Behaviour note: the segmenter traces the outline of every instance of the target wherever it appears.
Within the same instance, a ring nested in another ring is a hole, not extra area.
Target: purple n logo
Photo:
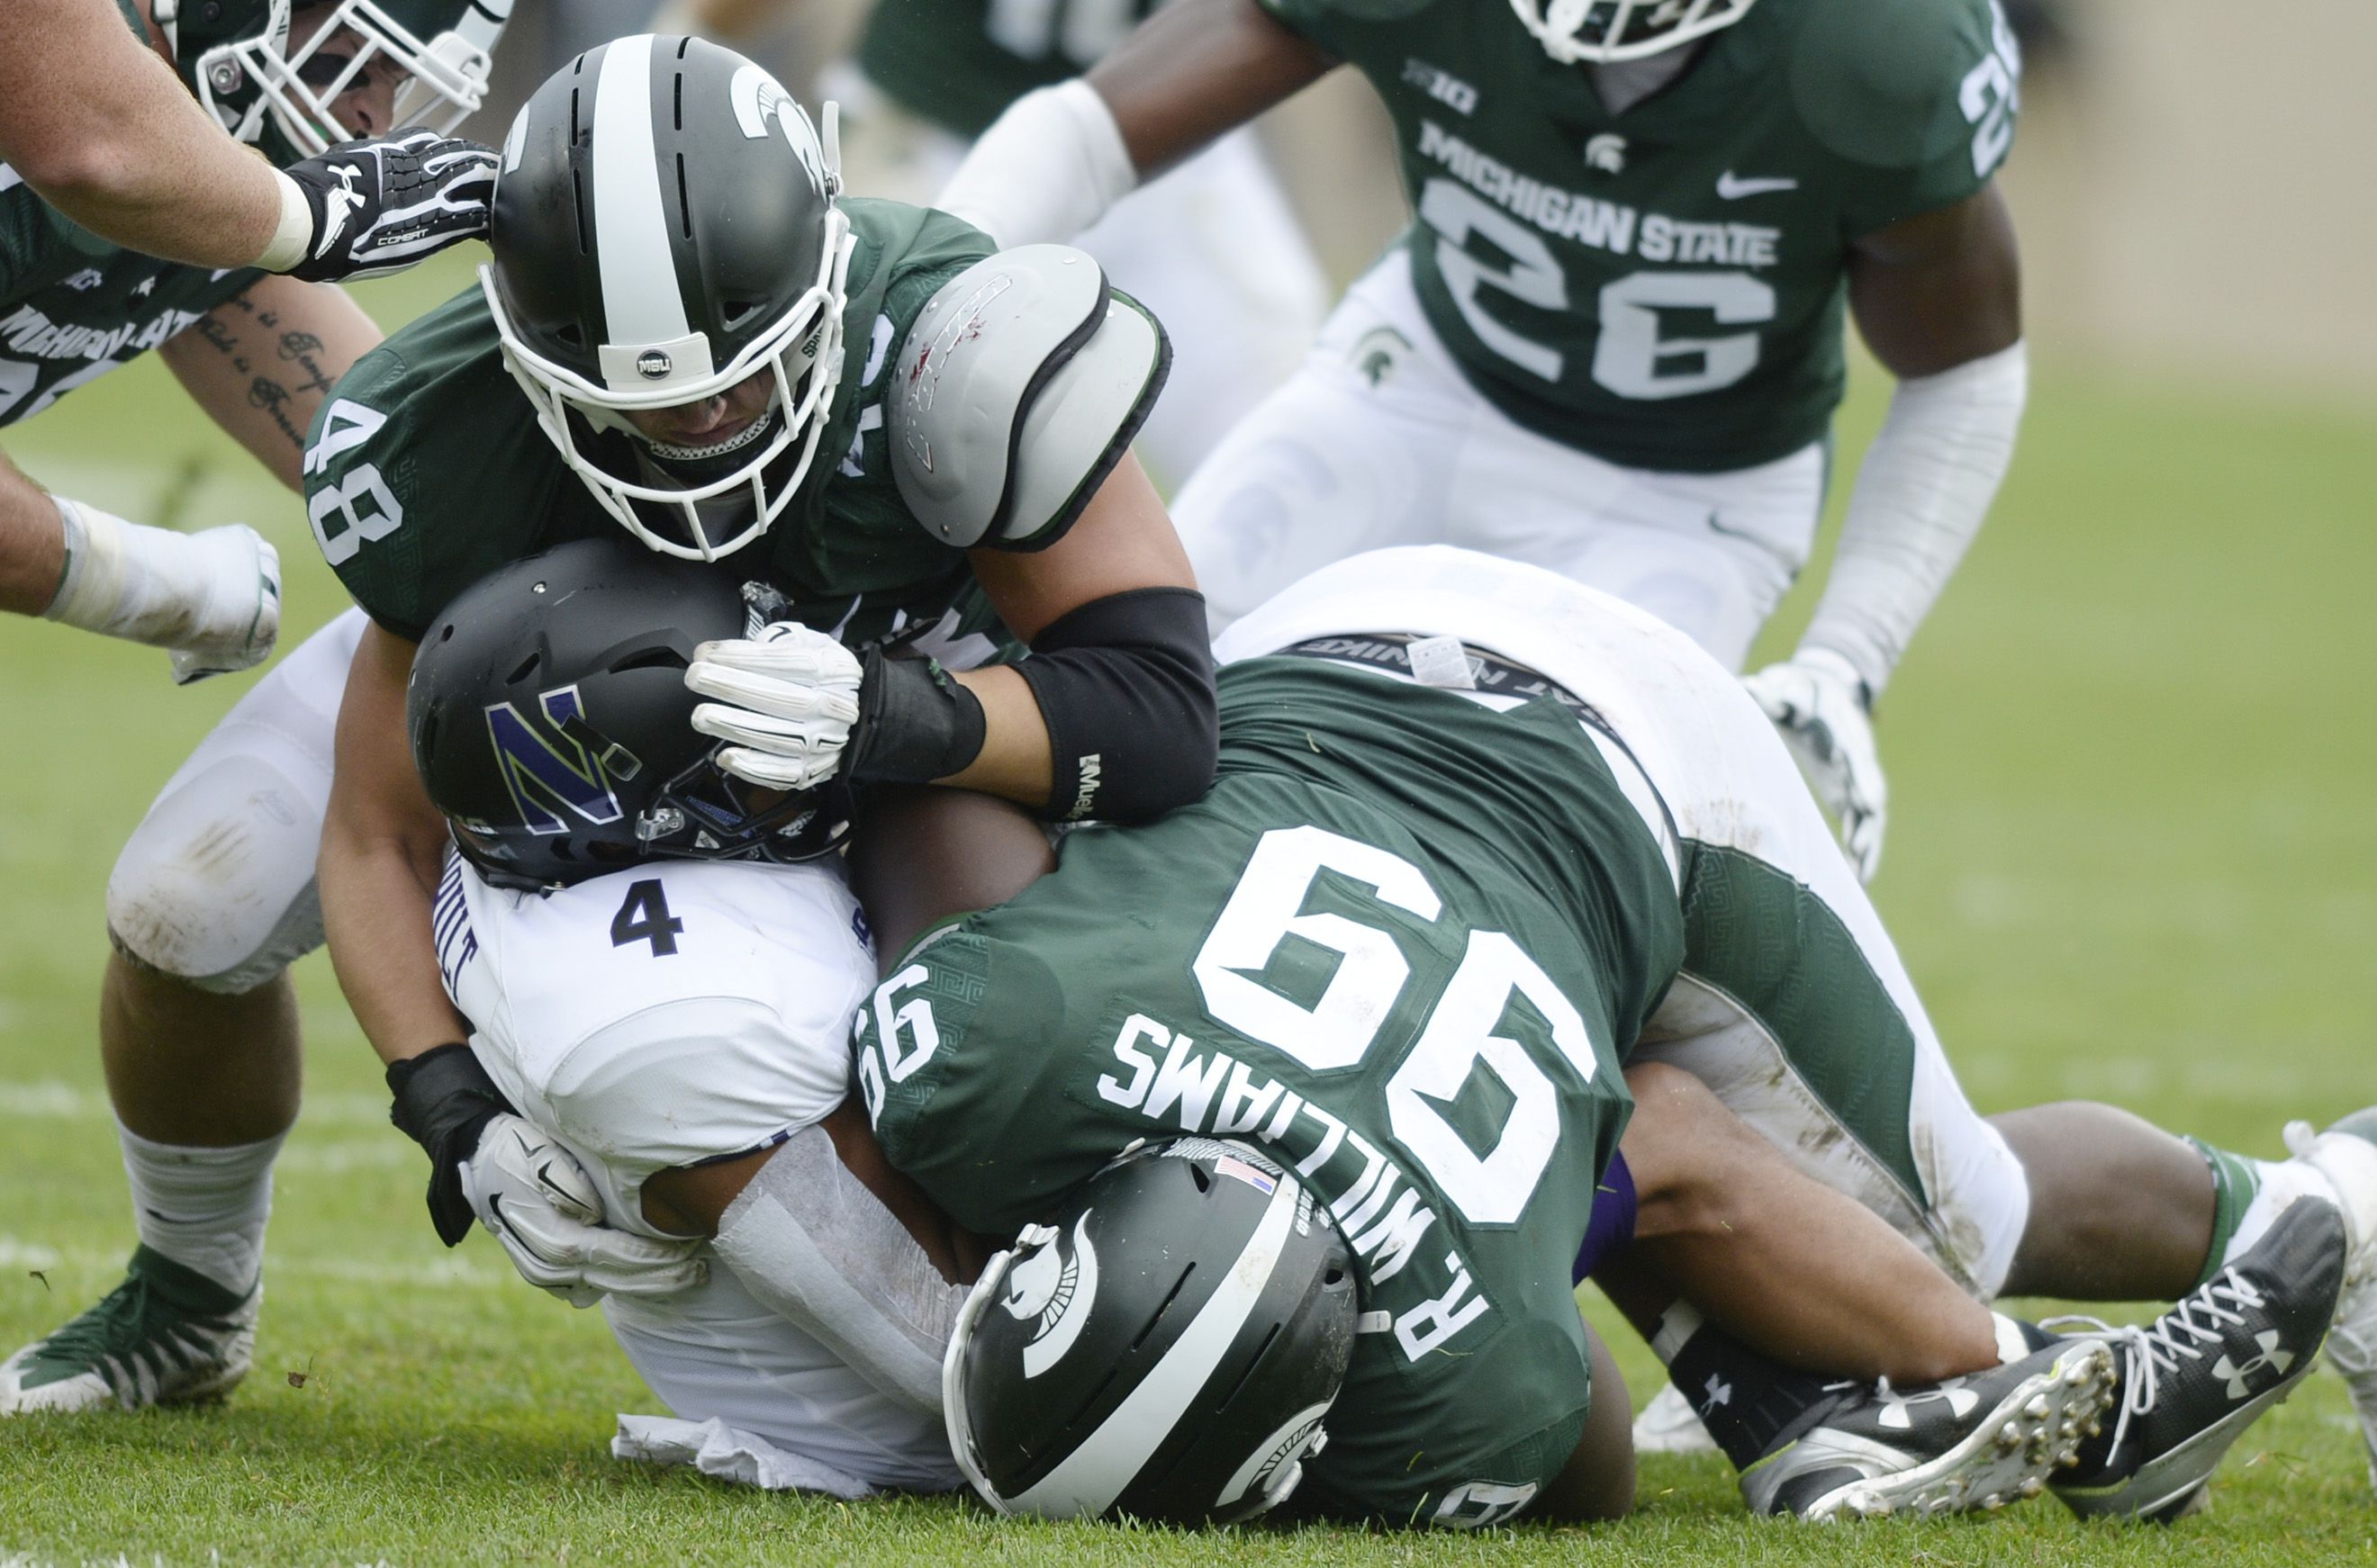
[[[496,762],[523,825],[534,835],[557,835],[568,830],[561,814],[566,811],[592,825],[615,824],[624,815],[600,758],[591,755],[568,732],[573,724],[581,722],[580,700],[576,684],[540,694],[539,705],[556,739],[550,739],[526,720],[510,702],[490,706],[485,711]]]

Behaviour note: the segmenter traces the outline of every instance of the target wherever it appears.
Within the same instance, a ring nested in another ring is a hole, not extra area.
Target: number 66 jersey
[[[1207,799],[1142,827],[1079,829],[1064,840],[1059,867],[1012,901],[927,932],[895,968],[854,1024],[855,1073],[886,1154],[962,1222],[987,1234],[1013,1233],[1133,1141],[1194,1134],[1251,1141],[1296,1171],[1356,1251],[1362,1314],[1351,1369],[1302,1494],[1330,1513],[1413,1523],[1476,1524],[1517,1511],[1559,1469],[1578,1443],[1592,1391],[1571,1275],[1602,1176],[1630,1111],[1619,1062],[1680,963],[1684,942],[1675,881],[1660,847],[1571,711],[1547,697],[1499,713],[1458,696],[1308,658],[1253,659],[1222,672],[1222,772]]]

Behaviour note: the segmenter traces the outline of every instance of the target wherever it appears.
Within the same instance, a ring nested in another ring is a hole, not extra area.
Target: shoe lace
[[[125,1371],[160,1375],[170,1366],[186,1366],[204,1353],[204,1343],[185,1331],[190,1328],[211,1329],[220,1325],[211,1316],[177,1310],[155,1283],[137,1270],[90,1308],[56,1330],[43,1342],[42,1357],[93,1369],[115,1387]]]
[[[2231,1266],[2177,1302],[2151,1324],[2115,1326],[2085,1314],[2070,1314],[2041,1320],[2040,1326],[2053,1331],[2076,1326],[2102,1336],[2122,1355],[2120,1382],[2124,1395],[2108,1452],[2119,1453],[2133,1417],[2148,1416],[2157,1406],[2161,1377],[2180,1373],[2182,1360],[2202,1361],[2207,1346],[2220,1346],[2228,1329],[2245,1324],[2243,1311],[2265,1306],[2266,1299],[2252,1281]]]

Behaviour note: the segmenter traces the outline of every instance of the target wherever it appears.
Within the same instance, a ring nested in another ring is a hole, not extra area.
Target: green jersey
[[[1063,840],[1059,868],[1009,903],[938,929],[913,947],[854,1023],[855,1074],[886,1154],[964,1225],[998,1236],[1035,1220],[1133,1140],[1199,1134],[1261,1143],[1328,1206],[1356,1255],[1364,1324],[1322,1454],[1306,1467],[1308,1496],[1329,1513],[1404,1521],[1494,1517],[1528,1500],[1573,1452],[1590,1401],[1588,1359],[1571,1275],[1600,1180],[1631,1108],[1619,1063],[1681,959],[1679,905],[1660,850],[1571,714],[1547,697],[1500,714],[1459,696],[1298,657],[1236,663],[1220,673],[1221,760],[1212,794],[1146,826],[1081,828]]]
[[[318,544],[356,602],[391,633],[416,642],[449,600],[491,570],[564,541],[611,535],[621,529],[552,446],[505,367],[491,311],[475,286],[398,332],[355,365],[317,416],[305,462],[308,511]],[[852,199],[842,202],[857,244],[848,272],[842,376],[803,487],[764,535],[725,563],[783,594],[777,614],[828,629],[854,646],[937,627],[952,636],[991,625],[963,552],[929,535],[902,501],[890,469],[882,397],[909,327],[938,289],[995,248],[981,232],[944,214],[893,203]]]
[[[912,112],[970,138],[979,135],[1009,103],[1028,91],[1078,76],[1094,64],[1155,6],[1156,0],[878,0],[858,47],[858,60],[868,78]]]
[[[262,274],[253,269],[217,270],[168,262],[122,249],[75,224],[43,201],[15,171],[0,163],[0,426],[37,414],[64,394],[163,343],[217,306],[241,294]]]
[[[1717,34],[1675,83],[1617,115],[1604,108],[1587,67],[1555,62],[1505,5],[1471,0],[1260,0],[1280,20],[1363,71],[1392,117],[1415,222],[1404,237],[1427,317],[1478,391],[1521,426],[1619,464],[1667,471],[1725,471],[1779,458],[1822,437],[1844,386],[1843,321],[1846,248],[1872,230],[1965,199],[1985,184],[2012,145],[2019,54],[1994,0],[1763,0]]]

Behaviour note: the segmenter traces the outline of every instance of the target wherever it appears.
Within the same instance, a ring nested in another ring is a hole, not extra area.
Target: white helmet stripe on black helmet
[[[595,157],[591,160],[593,253],[599,265],[606,344],[672,345],[680,352],[691,332],[670,242],[674,225],[663,196],[660,165],[653,127],[652,36],[639,35],[616,39],[603,56],[593,103]],[[637,386],[632,352],[625,365],[603,364],[604,381],[615,389]],[[681,367],[702,376],[711,373],[706,343],[699,367]]]
[[[840,182],[804,113],[759,65],[700,40],[636,35],[615,40],[565,65],[532,94],[508,134],[489,217],[493,261],[480,275],[508,369],[537,410],[540,428],[603,507],[651,550],[708,561],[749,544],[801,492],[830,416],[844,359],[842,320],[854,236],[834,200]],[[637,428],[639,412],[703,402],[760,377],[769,380],[767,410],[723,443],[698,452],[672,449]]]
[[[953,1452],[975,1490],[1005,1514],[1053,1517],[1095,1516],[1115,1503],[1160,1446],[1179,1426],[1259,1303],[1279,1268],[1296,1218],[1301,1188],[1282,1180],[1272,1191],[1262,1217],[1217,1289],[1187,1329],[1121,1404],[1047,1475],[1014,1497],[1002,1497],[980,1470],[966,1417],[963,1355],[970,1323],[998,1295],[1013,1254],[1002,1253],[984,1274],[966,1307],[944,1363],[944,1407]]]

